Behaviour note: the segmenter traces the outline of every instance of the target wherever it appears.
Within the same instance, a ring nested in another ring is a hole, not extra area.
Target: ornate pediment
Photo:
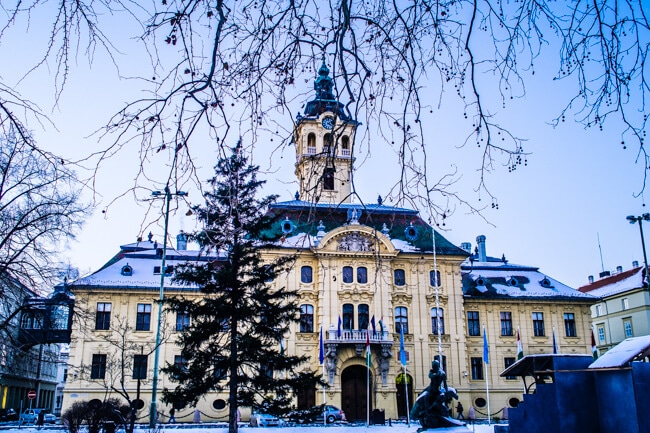
[[[375,252],[375,243],[369,238],[357,232],[352,232],[341,237],[338,243],[337,247],[337,251],[350,252]]]

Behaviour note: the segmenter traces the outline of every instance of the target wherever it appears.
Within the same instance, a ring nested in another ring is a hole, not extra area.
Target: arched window
[[[407,335],[408,331],[408,312],[406,307],[395,307],[395,331],[398,333],[402,332]]]
[[[313,332],[313,326],[314,308],[312,305],[304,304],[300,308],[301,311],[300,316],[300,332],[309,333]]]
[[[434,287],[439,287],[441,279],[440,278],[440,271],[436,271],[432,270],[430,272],[430,285]]]
[[[351,154],[350,145],[350,141],[349,137],[346,135],[342,137],[341,142],[341,155],[344,156],[350,156]]]
[[[444,313],[442,308],[431,308],[432,330],[432,334],[438,334],[438,329],[441,335],[445,333],[444,326]]]
[[[349,266],[344,266],[343,269],[342,273],[343,283],[352,283],[353,281],[353,268]]]
[[[307,144],[307,153],[310,154],[315,154],[316,152],[316,136],[313,132],[308,135]]]
[[[404,286],[405,284],[405,271],[402,269],[398,269],[394,270],[394,284],[397,286]]]
[[[354,323],[354,306],[351,304],[344,304],[342,308],[342,326],[344,330],[352,330]]]
[[[311,266],[302,266],[301,271],[301,282],[304,283],[312,283],[313,279],[313,275],[312,268]]]
[[[323,152],[329,154],[333,151],[333,148],[332,135],[328,133],[324,135],[323,140]]]
[[[368,329],[369,319],[369,306],[366,304],[359,304],[357,309],[358,313],[358,321],[359,329],[361,330]]]
[[[367,279],[367,268],[365,267],[358,267],[357,270],[357,282],[361,284],[366,284],[368,280]]]

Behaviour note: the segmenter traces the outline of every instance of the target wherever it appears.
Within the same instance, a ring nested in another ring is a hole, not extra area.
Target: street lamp
[[[644,287],[649,288],[648,264],[645,244],[643,231],[642,226],[642,221],[650,221],[650,213],[645,213],[642,215],[637,217],[630,215],[625,218],[632,224],[638,222],[640,233],[643,252],[645,269],[644,270]]]
[[[161,332],[162,313],[164,297],[164,280],[166,272],[166,252],[167,246],[168,224],[170,204],[172,196],[187,196],[187,192],[179,191],[171,193],[167,184],[164,191],[152,191],[153,198],[164,197],[166,201],[165,208],[164,230],[163,243],[160,284],[159,293],[159,301],[154,356],[152,395],[151,400],[149,424],[150,428],[154,428],[157,420],[157,396],[158,374]]]

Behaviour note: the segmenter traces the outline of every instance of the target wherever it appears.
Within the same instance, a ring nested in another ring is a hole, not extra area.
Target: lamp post
[[[153,191],[151,195],[155,198],[162,197],[166,200],[165,207],[164,231],[160,281],[157,323],[155,343],[151,401],[149,423],[150,428],[154,428],[157,420],[157,396],[158,374],[160,348],[162,315],[164,296],[164,287],[166,271],[166,256],[169,214],[170,204],[172,196],[187,196],[187,193],[182,191],[171,193],[167,184],[164,191]]]
[[[642,221],[650,221],[650,213],[645,213],[640,216],[635,216],[630,215],[625,218],[632,224],[638,222],[640,233],[645,267],[644,272],[644,285],[646,288],[650,287],[649,282],[648,267],[648,263],[645,244],[643,231],[642,226]]]

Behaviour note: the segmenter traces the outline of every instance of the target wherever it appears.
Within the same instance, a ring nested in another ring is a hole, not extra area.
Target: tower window
[[[342,137],[341,144],[341,155],[344,156],[350,156],[351,154],[349,139],[347,135]]]
[[[308,136],[307,143],[307,154],[315,154],[316,152],[316,137],[314,133],[310,133]]]
[[[324,169],[323,178],[323,189],[326,190],[334,190],[334,175],[335,171],[333,167],[328,167]]]

